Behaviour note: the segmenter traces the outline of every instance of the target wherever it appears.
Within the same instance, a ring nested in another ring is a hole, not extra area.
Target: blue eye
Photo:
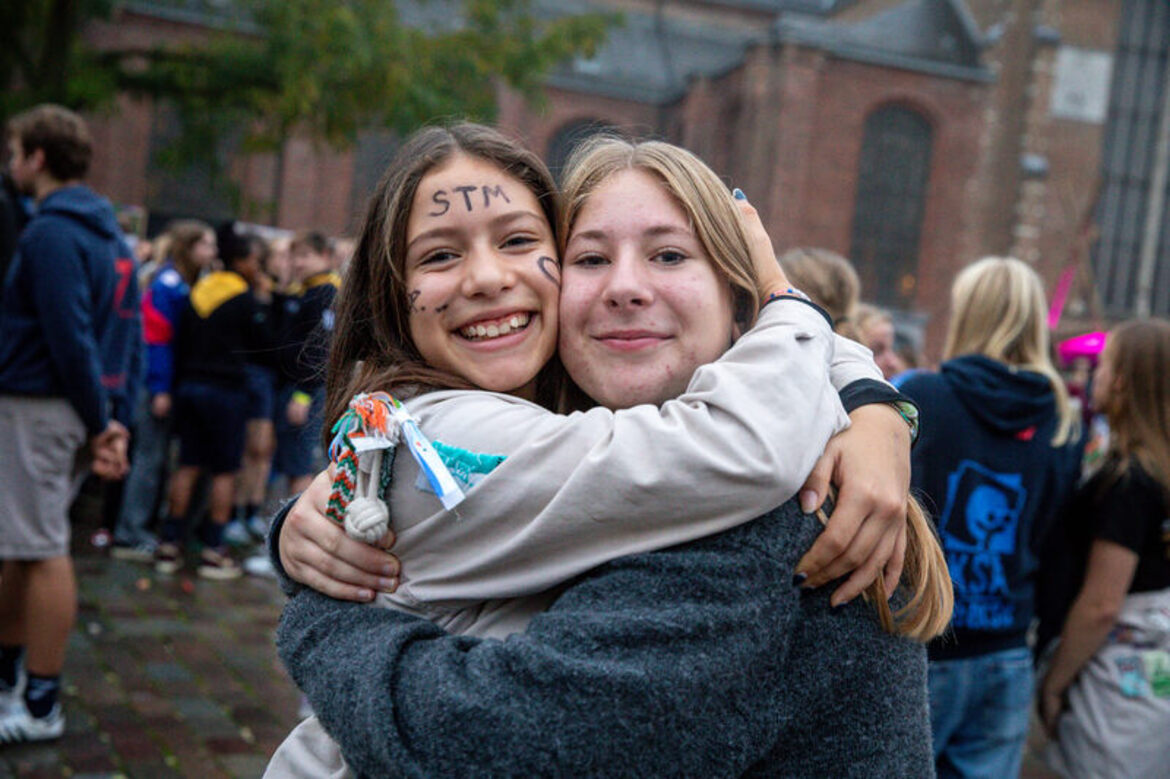
[[[571,264],[575,266],[594,267],[608,264],[608,260],[603,256],[599,254],[583,254],[574,259]]]
[[[685,255],[677,250],[670,249],[666,249],[657,253],[654,257],[655,260],[666,265],[676,265],[681,263],[687,259]]]

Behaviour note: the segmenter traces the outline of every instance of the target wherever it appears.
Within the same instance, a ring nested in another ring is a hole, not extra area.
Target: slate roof
[[[778,13],[785,11],[792,11],[810,14],[823,15],[831,15],[844,8],[855,4],[859,0],[704,0],[707,4],[756,11],[772,11]]]
[[[842,24],[790,14],[781,16],[775,25],[780,39],[820,48],[842,58],[927,73],[944,77],[981,81],[994,81],[994,74],[981,64],[979,55],[986,42],[962,0],[908,0],[903,3],[868,19],[850,24]]]
[[[742,65],[749,46],[779,40],[824,50],[836,57],[952,78],[979,81],[994,81],[993,73],[979,63],[984,39],[962,0],[910,0],[856,23],[833,21],[833,13],[859,0],[704,0],[709,5],[776,13],[774,23],[753,30],[696,21],[632,10],[622,12],[624,24],[611,28],[605,43],[594,57],[561,65],[546,78],[549,86],[660,106],[682,99],[694,77],[717,77]],[[126,6],[174,18],[217,25],[248,26],[231,0],[139,0]],[[419,28],[448,29],[459,26],[458,0],[399,1],[402,21]],[[534,0],[534,12],[546,18],[595,11],[612,11],[614,7],[585,0]]]
[[[717,76],[739,67],[743,63],[748,45],[768,39],[770,31],[766,29],[752,31],[697,24],[668,16],[658,17],[649,14],[624,12],[624,24],[611,28],[604,44],[593,58],[576,60],[555,70],[546,80],[551,86],[651,104],[667,104],[685,96],[691,79],[698,76]],[[566,5],[558,0],[546,0],[541,4],[546,8]]]

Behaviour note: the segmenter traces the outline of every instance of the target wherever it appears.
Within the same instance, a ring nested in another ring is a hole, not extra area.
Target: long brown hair
[[[1116,476],[1122,476],[1135,459],[1148,474],[1163,486],[1170,507],[1170,369],[1170,321],[1157,318],[1131,321],[1120,325],[1110,333],[1102,359],[1107,360],[1113,375],[1114,386],[1110,387],[1104,410],[1110,429],[1108,466],[1113,468]]]
[[[541,159],[494,129],[479,124],[461,123],[446,127],[425,127],[412,135],[397,152],[370,199],[358,241],[335,304],[335,329],[328,362],[324,439],[328,446],[333,424],[343,414],[353,394],[377,389],[401,393],[447,388],[473,389],[467,381],[425,363],[410,335],[408,294],[404,283],[408,220],[417,188],[426,174],[458,153],[492,163],[527,186],[539,202],[555,236],[560,203],[553,178]]]
[[[659,141],[633,142],[608,135],[588,140],[572,156],[565,170],[560,245],[562,250],[575,219],[588,199],[611,175],[629,169],[645,170],[656,177],[689,215],[696,234],[720,276],[730,285],[734,297],[737,322],[746,328],[754,324],[761,304],[756,275],[749,248],[732,196],[714,172],[695,155],[679,147]],[[949,621],[953,605],[953,591],[943,552],[923,509],[912,496],[907,496],[908,529],[906,559],[901,585],[906,602],[896,613],[891,611],[880,580],[867,592],[886,631],[924,642],[942,633]]]
[[[189,285],[195,282],[199,274],[200,269],[192,258],[193,249],[196,243],[206,235],[215,235],[211,226],[204,222],[197,220],[178,220],[168,225],[167,233],[170,239],[170,256],[178,272]]]

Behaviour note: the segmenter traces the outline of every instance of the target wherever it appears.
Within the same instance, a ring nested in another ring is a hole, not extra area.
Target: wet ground
[[[157,575],[150,566],[113,560],[87,541],[96,525],[74,527],[80,606],[76,628],[71,638],[64,677],[65,737],[53,744],[0,747],[0,777],[259,777],[274,749],[298,721],[299,696],[276,656],[272,638],[283,598],[273,581],[248,577],[225,583],[199,579],[192,568],[174,576]]]

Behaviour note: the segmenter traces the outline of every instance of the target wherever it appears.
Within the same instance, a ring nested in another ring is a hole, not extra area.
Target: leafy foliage
[[[362,128],[383,127],[402,132],[445,116],[462,116],[491,120],[496,103],[496,78],[534,98],[542,76],[566,57],[592,55],[615,16],[596,14],[543,19],[534,14],[530,0],[416,0],[399,4],[391,0],[236,0],[222,30],[200,42],[165,43],[143,48],[92,48],[82,33],[91,21],[111,19],[116,9],[112,0],[20,0],[0,3],[0,79],[8,86],[0,100],[0,113],[7,114],[38,102],[54,101],[83,109],[106,105],[119,91],[148,96],[173,104],[182,130],[171,150],[175,161],[213,160],[217,148],[229,134],[245,151],[276,148],[295,128],[338,148],[353,142]]]

